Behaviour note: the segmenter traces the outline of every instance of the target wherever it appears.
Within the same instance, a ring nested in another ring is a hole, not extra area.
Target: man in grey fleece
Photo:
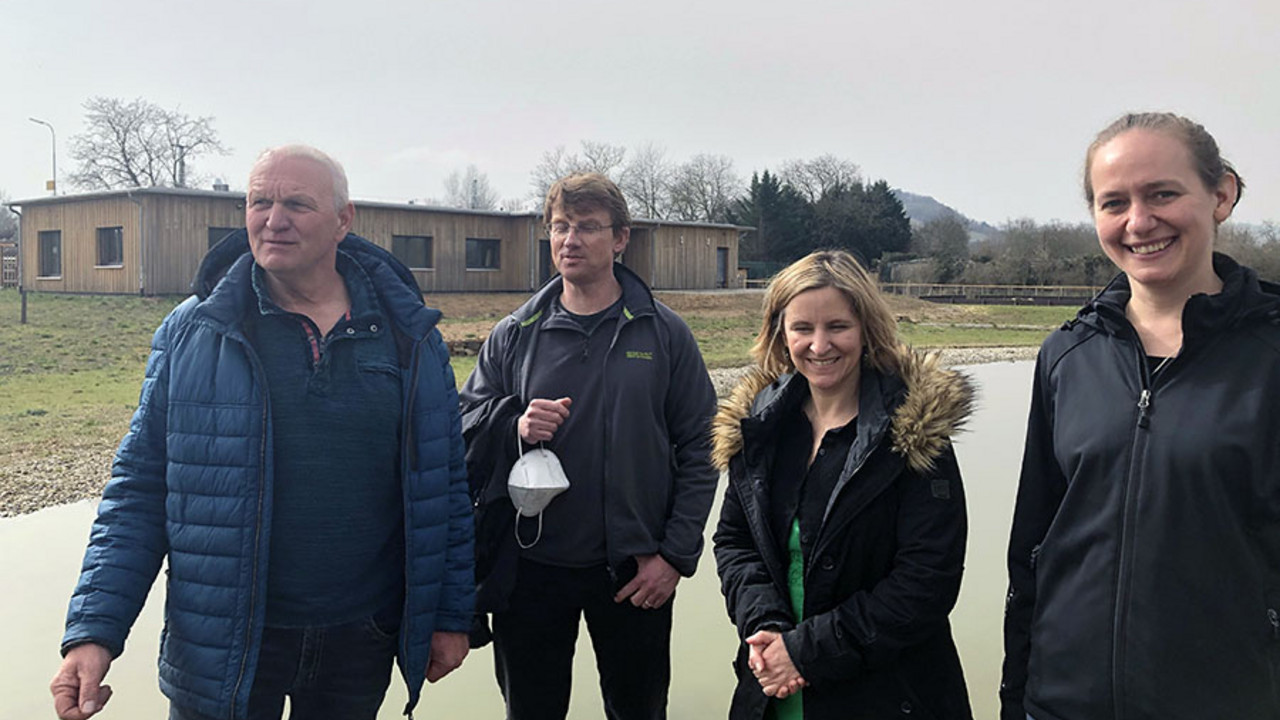
[[[493,330],[461,395],[470,482],[477,511],[478,609],[491,614],[497,678],[511,719],[564,718],[568,708],[574,647],[581,617],[585,616],[597,660],[607,718],[665,718],[670,671],[669,650],[673,595],[679,578],[693,574],[703,545],[703,531],[719,476],[709,461],[709,421],[715,409],[715,394],[692,333],[674,312],[655,300],[642,279],[614,259],[627,247],[631,218],[618,186],[600,174],[581,174],[558,180],[547,194],[544,213],[558,275]],[[572,485],[536,518],[518,517],[506,490],[507,474],[520,452],[540,444],[556,452]],[[473,644],[488,640],[487,626],[478,622]]]

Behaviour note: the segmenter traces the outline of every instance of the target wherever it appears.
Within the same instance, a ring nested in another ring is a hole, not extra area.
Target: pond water
[[[997,717],[1002,612],[1006,583],[1004,560],[1024,432],[1033,363],[1021,362],[965,367],[980,387],[979,409],[956,443],[968,499],[970,530],[965,580],[952,621],[977,718]],[[0,654],[0,718],[53,717],[47,685],[59,662],[58,646],[69,594],[74,584],[96,504],[86,501],[0,521],[0,573],[5,591],[0,593],[0,627],[4,628],[4,652]],[[673,677],[669,714],[675,720],[725,717],[733,682],[729,664],[735,648],[735,632],[726,617],[709,551],[694,578],[682,581],[678,590],[672,646]],[[156,666],[164,589],[156,587],[135,627],[124,654],[113,666],[107,679],[116,693],[101,718],[165,718],[168,704],[157,689]],[[433,718],[502,718],[504,709],[492,675],[492,658],[488,648],[472,652],[463,667],[437,685],[427,687],[415,716]],[[598,719],[602,713],[586,632],[581,633],[570,716],[575,720]],[[379,717],[383,720],[399,718],[406,693],[397,678]]]

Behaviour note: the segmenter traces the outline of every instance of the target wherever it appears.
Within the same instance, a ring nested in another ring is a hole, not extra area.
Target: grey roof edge
[[[7,202],[7,206],[25,207],[143,195],[158,196],[171,196],[243,200],[245,193],[238,191],[220,191],[200,189],[164,187],[145,187],[96,191],[74,194],[14,200]],[[541,211],[508,211],[477,210],[425,204],[353,199],[353,203],[357,208],[364,207],[447,213],[503,218],[542,217]],[[742,231],[753,231],[754,227],[729,224],[633,217],[632,226],[655,228],[659,226],[672,226]]]

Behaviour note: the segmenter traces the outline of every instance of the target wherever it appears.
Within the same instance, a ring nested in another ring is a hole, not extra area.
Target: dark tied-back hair
[[[1107,143],[1128,131],[1138,129],[1165,132],[1182,142],[1192,157],[1194,169],[1204,185],[1210,192],[1215,191],[1226,174],[1234,175],[1237,189],[1235,203],[1239,202],[1245,186],[1243,179],[1230,163],[1222,157],[1218,145],[1212,135],[1201,125],[1185,117],[1169,112],[1128,113],[1114,121],[1099,133],[1087,150],[1083,181],[1085,199],[1092,208],[1095,198],[1091,180],[1091,167],[1096,151]]]

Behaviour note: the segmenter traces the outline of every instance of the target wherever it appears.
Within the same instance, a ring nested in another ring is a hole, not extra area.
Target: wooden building
[[[185,293],[207,248],[244,223],[244,197],[242,193],[170,188],[144,188],[15,201],[10,205],[21,210],[21,284],[30,291],[159,295]],[[540,214],[474,211],[409,204],[357,201],[352,231],[390,250],[412,269],[424,292],[532,291],[553,274],[549,244]],[[656,289],[708,289],[735,285],[740,227],[728,225],[641,220],[634,221],[631,240],[622,260]]]

